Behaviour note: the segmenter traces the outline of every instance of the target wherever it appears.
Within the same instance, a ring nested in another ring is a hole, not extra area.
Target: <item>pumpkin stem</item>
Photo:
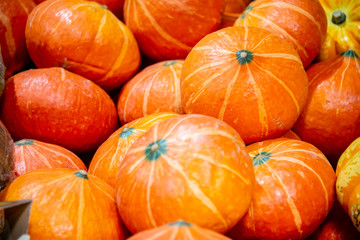
[[[346,16],[343,12],[339,10],[335,10],[332,15],[332,19],[331,19],[333,23],[338,25],[344,22],[345,22],[346,18]]]
[[[19,146],[32,145],[34,144],[34,141],[29,139],[23,139],[21,140],[20,140],[14,143],[15,146]]]
[[[81,178],[88,179],[88,176],[86,171],[84,170],[80,170],[74,174],[76,175],[76,176]]]
[[[236,52],[236,57],[239,63],[242,65],[249,63],[253,60],[253,53],[247,50],[240,50]]]
[[[252,160],[253,161],[253,165],[255,166],[260,165],[264,163],[270,159],[272,155],[271,152],[267,152],[263,151],[265,152],[260,152],[255,155]]]
[[[182,220],[178,220],[178,221],[170,223],[167,225],[173,226],[177,226],[182,227],[180,226],[191,227],[192,225],[192,224],[188,222]]]
[[[358,59],[359,57],[354,50],[350,49],[351,50],[347,50],[347,51],[342,53],[341,55],[345,57],[353,58],[357,58]]]
[[[160,139],[148,145],[145,149],[145,155],[147,160],[150,161],[154,161],[158,159],[162,155],[166,153],[167,151],[167,143],[165,139]]]

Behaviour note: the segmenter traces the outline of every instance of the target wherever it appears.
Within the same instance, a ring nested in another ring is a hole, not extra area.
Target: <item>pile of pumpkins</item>
[[[4,64],[0,64],[1,75],[0,123],[0,173],[0,201],[33,199],[28,232],[32,239],[318,239],[360,239],[360,3],[356,1],[314,0],[200,0],[194,1],[159,0],[0,0],[0,44]]]

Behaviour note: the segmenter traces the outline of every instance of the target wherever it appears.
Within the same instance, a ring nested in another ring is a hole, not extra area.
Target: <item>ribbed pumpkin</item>
[[[321,150],[324,154],[334,159],[332,163],[336,167],[336,161],[350,143],[360,136],[360,60],[354,51],[350,50],[338,57],[312,65],[307,71],[309,82],[309,96],[305,107],[293,129],[299,136],[303,140],[311,143]]]
[[[340,1],[332,0],[319,0],[326,13],[328,23],[326,39],[322,45],[319,56],[319,59],[322,61],[335,57],[339,54],[351,49],[357,52],[358,55],[360,55],[360,31],[359,27],[360,21],[360,10],[359,12],[360,4],[358,1],[350,0],[344,0]]]
[[[144,69],[124,85],[121,91],[117,104],[118,115],[122,124],[124,124],[156,112],[174,112],[180,114],[184,113],[183,112],[181,101],[180,84],[180,77],[184,60],[177,60],[175,61],[165,61],[154,64]]]
[[[28,50],[33,61],[38,68],[53,67],[62,67],[70,71],[78,74],[93,81],[106,90],[111,90],[119,86],[129,79],[138,69],[140,62],[140,55],[137,43],[131,31],[106,8],[95,2],[79,0],[50,0],[39,4],[29,16],[26,28],[26,42]]]
[[[33,0],[0,0],[0,38],[1,52],[6,68],[6,73],[5,77],[8,78],[18,71],[22,69],[29,61],[29,56],[26,48],[25,35],[25,29],[26,23],[28,16],[32,9],[36,6]]]
[[[90,164],[89,168],[89,172],[97,176],[102,179],[106,182],[113,187],[115,187],[117,174],[120,167],[122,161],[125,155],[131,146],[142,134],[155,125],[166,119],[174,117],[179,115],[173,113],[156,113],[140,118],[122,126],[121,128],[116,131],[98,148],[93,157]]]
[[[70,169],[60,168],[62,169],[42,169],[33,171],[25,174],[19,177],[6,188],[1,194],[1,200],[8,201],[27,199],[32,199],[28,233],[32,239],[42,240],[57,239],[69,240],[78,239],[96,240],[103,239],[111,239],[116,240],[121,239],[125,239],[120,218],[117,211],[114,196],[114,189],[98,178],[87,173],[83,170],[78,171]]]
[[[268,140],[247,146],[246,149],[252,159],[254,167],[256,182],[254,190],[254,196],[248,212],[228,235],[233,239],[267,239],[271,240],[282,239],[304,239],[310,235],[324,220],[331,209],[335,195],[335,185],[336,177],[334,171],[325,156],[316,148],[312,145],[303,141],[281,138],[273,140]]]
[[[351,143],[341,156],[338,162],[336,169],[337,180],[336,183],[336,188],[337,198],[347,213],[350,217],[355,227],[360,231],[360,137]]]
[[[223,11],[222,14],[221,28],[232,26],[249,4],[250,2],[250,0],[225,0],[225,6]]]
[[[181,59],[185,58],[195,44],[206,35],[218,29],[220,25],[221,18],[221,14],[224,4],[224,0],[208,0],[186,1],[150,0],[145,1],[141,0],[125,0],[124,11],[124,19],[127,26],[131,29],[135,36],[143,53],[150,58],[158,61],[172,59]]]
[[[179,219],[178,221],[167,224],[153,229],[140,232],[127,239],[130,240],[146,240],[150,239],[155,240],[173,240],[177,239],[186,240],[202,240],[206,239],[217,240],[230,240],[230,239],[216,232],[206,229],[199,227],[188,222],[183,221]]]
[[[305,67],[309,66],[318,54],[320,50],[322,42],[325,40],[327,25],[326,15],[321,5],[318,1],[310,0],[257,0],[252,2],[234,24],[234,26],[238,26],[259,27],[271,31],[271,32],[280,36],[292,44],[297,51]]]
[[[15,147],[15,167],[14,169],[16,177],[37,169],[52,168],[68,168],[80,170],[86,170],[86,166],[79,157],[67,149],[60,146],[39,141],[31,139],[23,139],[14,143]]]
[[[34,139],[62,146],[72,151],[81,152],[94,150],[118,128],[116,107],[113,101],[105,91],[92,82],[76,74],[67,71],[62,68],[47,68],[43,69],[35,69],[22,72],[15,75],[8,80],[1,98],[0,117],[8,129],[15,141],[25,138]]]
[[[236,129],[246,144],[257,141],[280,137],[292,128],[305,105],[308,88],[308,80],[301,61],[294,48],[283,39],[263,29],[242,27],[229,27],[210,34],[201,40],[193,49],[185,60],[181,78],[181,93],[183,108],[186,113],[194,113],[212,116],[224,121]]]
[[[0,191],[5,187],[14,179],[15,179],[14,168],[14,143],[8,131],[1,121],[0,122]]]
[[[123,160],[118,173],[116,189],[116,198],[119,211],[125,224],[131,232],[135,233],[160,226],[181,219],[221,233],[228,231],[247,212],[252,196],[254,173],[250,158],[244,149],[244,144],[237,132],[227,124],[215,118],[201,115],[189,114],[168,119],[156,125],[143,134],[130,148]]]

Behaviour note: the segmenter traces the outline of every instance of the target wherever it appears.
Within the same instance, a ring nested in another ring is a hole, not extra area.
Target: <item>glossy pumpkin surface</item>
[[[118,87],[131,78],[138,68],[140,63],[140,54],[136,40],[130,30],[106,8],[95,2],[79,0],[50,0],[39,4],[29,16],[26,28],[26,42],[31,58],[38,68],[55,67],[62,67],[93,81],[107,91]]]
[[[245,214],[248,209],[252,195],[254,174],[250,159],[244,148],[244,144],[237,132],[227,124],[215,118],[201,115],[188,114],[168,119],[156,125],[143,134],[130,148],[123,160],[118,173],[116,189],[117,203],[120,214],[125,224],[131,232],[135,233],[156,227],[181,219],[224,234]]]
[[[155,113],[144,117],[140,118],[122,126],[122,127],[113,133],[97,150],[91,161],[89,168],[89,172],[97,176],[102,179],[106,182],[113,187],[115,187],[116,183],[117,174],[120,167],[121,163],[127,152],[133,143],[143,134],[149,129],[160,122],[179,115],[172,113]]]
[[[212,116],[224,121],[236,129],[246,144],[253,142],[279,137],[291,129],[301,112],[306,102],[308,87],[308,80],[300,58],[294,48],[283,39],[263,29],[243,27],[229,27],[210,34],[201,40],[193,49],[185,60],[181,78],[181,93],[183,108],[186,113],[194,113]]]
[[[122,228],[121,221],[117,211],[114,196],[114,189],[98,178],[82,170],[78,171],[70,169],[65,169],[43,169],[30,172],[19,177],[1,193],[1,200],[8,201],[27,199],[32,199],[28,233],[32,239],[95,239],[125,239]]]
[[[31,139],[23,139],[14,143],[15,149],[15,166],[14,170],[17,177],[23,174],[37,169],[52,168],[68,168],[80,170],[86,170],[86,166],[79,157],[67,149],[60,146],[39,141]]]
[[[254,196],[248,212],[233,229],[228,235],[233,239],[304,239],[310,235],[325,219],[332,207],[335,196],[335,183],[336,179],[335,172],[326,158],[319,150],[309,143],[297,140],[282,138],[269,140],[252,144],[246,147],[254,166],[256,182],[254,190]]]
[[[172,112],[182,114],[183,112],[181,101],[180,84],[180,76],[184,61],[182,60],[175,60],[171,61],[163,61],[149,66],[140,72],[123,86],[117,104],[117,108],[120,121],[124,124],[156,112]]]
[[[296,0],[257,0],[252,2],[234,24],[234,26],[240,26],[257,27],[265,29],[280,36],[287,41],[292,44],[297,51],[305,67],[309,66],[318,54],[322,43],[325,39],[327,28],[327,24],[326,15],[321,5],[318,1],[308,0],[304,0],[300,1]]]

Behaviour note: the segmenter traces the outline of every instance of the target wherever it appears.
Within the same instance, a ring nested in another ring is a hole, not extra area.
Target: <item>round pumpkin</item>
[[[124,124],[156,112],[174,112],[180,114],[184,113],[183,112],[181,101],[180,84],[180,77],[184,60],[178,60],[174,61],[165,61],[157,63],[147,67],[124,85],[120,93],[117,103],[117,108],[119,117],[122,124]]]
[[[15,148],[15,152],[14,156],[15,160],[15,165],[14,169],[16,177],[37,169],[52,168],[68,168],[80,170],[86,170],[86,166],[79,157],[67,149],[60,146],[39,141],[31,139],[23,139],[14,143]]]
[[[25,138],[34,139],[45,142],[59,145],[75,152],[82,152],[94,150],[118,128],[116,107],[113,101],[105,91],[92,82],[76,74],[67,71],[62,68],[47,68],[43,69],[35,69],[22,72],[15,75],[8,80],[1,99],[0,116],[15,141]]]
[[[292,44],[297,51],[305,67],[309,66],[318,54],[322,44],[325,39],[327,28],[327,22],[326,15],[321,5],[318,1],[308,0],[257,0],[252,2],[234,24],[236,26],[259,27],[271,31],[271,32],[280,36]]]
[[[326,38],[321,47],[319,56],[319,60],[322,61],[330,59],[337,56],[339,54],[351,49],[357,52],[358,55],[360,55],[360,31],[359,27],[360,21],[359,1],[347,0],[338,1],[330,0],[319,0],[326,13],[328,23],[327,32]]]
[[[280,239],[304,239],[310,235],[324,220],[331,209],[335,196],[335,183],[336,179],[335,172],[326,158],[317,148],[310,144],[302,141],[283,138],[268,140],[252,144],[246,147],[246,149],[252,159],[254,167],[256,182],[254,190],[254,196],[248,212],[233,229],[228,235],[233,239],[267,239],[271,240]]]
[[[221,28],[229,27],[234,25],[235,21],[239,18],[241,14],[246,8],[249,5],[250,1],[251,0],[225,0],[225,6],[223,11],[222,14]]]
[[[327,61],[314,64],[307,70],[309,81],[309,97],[303,111],[293,129],[299,136],[303,140],[311,143],[321,150],[323,153],[333,159],[333,165],[336,166],[336,161],[350,143],[360,136],[360,72],[360,60],[354,51],[349,50],[339,56]]]
[[[77,170],[61,168],[43,169],[33,171],[25,174],[19,177],[4,190],[1,195],[1,200],[6,201],[10,201],[28,199],[32,199],[28,233],[32,239],[42,240],[43,239],[87,239],[91,240],[106,239],[125,239],[121,223],[121,220],[116,208],[114,189],[97,177],[87,173],[83,170]]]
[[[197,226],[185,221],[180,220],[152,229],[140,232],[127,239],[130,240],[146,240],[150,239],[155,240],[167,240],[171,239],[192,240],[202,240],[206,239],[217,240],[230,240],[230,239],[216,232]]]
[[[93,81],[107,91],[114,89],[119,86],[132,77],[138,69],[140,62],[140,54],[137,43],[131,31],[106,8],[95,2],[79,0],[50,0],[39,4],[29,16],[26,27],[26,42],[31,58],[38,68],[55,67],[62,67]]]
[[[185,112],[212,116],[224,121],[236,129],[246,144],[253,142],[280,137],[292,128],[303,108],[307,99],[308,82],[305,70],[297,53],[291,45],[279,37],[263,29],[243,27],[229,27],[210,34],[201,40],[193,49],[185,60],[181,77],[181,95],[183,107]]]
[[[131,146],[142,134],[155,125],[169,118],[175,117],[179,115],[173,113],[155,113],[138,119],[124,125],[116,131],[105,141],[102,144],[97,150],[94,155],[90,163],[89,169],[89,173],[91,173],[102,179],[106,182],[113,187],[115,187],[117,174],[124,157],[127,152]]]
[[[352,221],[354,226],[360,231],[360,170],[360,137],[351,143],[341,156],[337,164],[336,171],[337,179],[336,184],[336,188],[337,198],[347,213],[350,217]]]
[[[1,121],[0,122],[0,191],[5,187],[15,178],[14,169],[14,143],[7,129]]]
[[[236,224],[248,209],[252,195],[254,173],[250,158],[244,149],[244,144],[237,132],[227,124],[215,118],[193,114],[188,114],[164,120],[147,131],[135,141],[126,154],[120,167],[118,174],[116,188],[116,197],[118,209],[125,224],[131,232],[135,233],[157,227],[167,223],[181,219],[223,234]]]
[[[20,70],[28,63],[30,59],[26,48],[25,35],[25,28],[27,19],[29,14],[36,5],[32,0],[0,0],[0,40],[1,52],[6,68],[6,72],[5,77],[8,78],[16,72]]]
[[[206,35],[218,29],[220,25],[221,18],[221,14],[224,4],[224,0],[208,0],[186,1],[150,0],[145,1],[129,0],[125,0],[124,9],[124,19],[126,24],[133,32],[139,44],[141,51],[150,58],[158,61],[172,59],[181,59],[185,58],[195,44]]]

